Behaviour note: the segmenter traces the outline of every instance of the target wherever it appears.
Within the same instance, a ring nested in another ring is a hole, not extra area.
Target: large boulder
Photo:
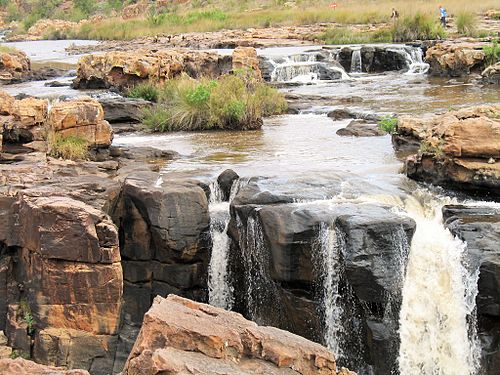
[[[475,72],[480,73],[484,67],[485,55],[482,47],[486,45],[485,43],[443,42],[427,49],[426,56],[426,60],[430,65],[429,73],[433,75],[456,76],[463,76]]]
[[[145,316],[141,332],[124,369],[124,375],[184,374],[189,371],[201,374],[226,373],[251,374],[259,373],[272,374],[337,374],[334,354],[318,344],[313,343],[303,338],[272,327],[261,327],[238,314],[171,295],[166,299],[156,298],[152,307]]]
[[[231,203],[231,218],[228,230],[232,243],[229,259],[230,271],[234,289],[234,309],[260,324],[270,325],[287,330],[318,342],[327,343],[326,313],[331,303],[338,312],[336,340],[342,342],[343,351],[342,364],[359,369],[367,364],[375,374],[386,374],[397,367],[398,319],[404,268],[407,258],[408,245],[415,229],[415,223],[410,219],[393,214],[385,206],[354,204],[323,205],[312,202],[308,204],[295,204],[300,197],[282,193],[274,193],[259,186],[259,181],[251,181],[248,185],[242,188]],[[330,301],[325,300],[325,282],[330,277],[337,280],[338,295]],[[376,325],[379,333],[383,328],[384,338],[375,342],[370,332]],[[375,353],[384,353],[380,361]],[[349,307],[348,313],[340,305]],[[388,309],[388,298],[393,306]]]
[[[231,70],[231,56],[222,56],[215,52],[193,51],[170,49],[166,50],[142,50],[131,52],[109,52],[104,54],[83,56],[78,62],[77,77],[74,82],[74,88],[101,88],[114,87],[122,89],[129,87],[139,82],[151,79],[163,80],[172,78],[184,73],[194,77],[216,77]]]
[[[393,135],[393,144],[397,150],[401,148],[417,151],[418,147],[419,153],[408,158],[406,164],[406,173],[411,178],[470,191],[475,193],[496,196],[500,185],[500,166],[496,160],[500,158],[500,121],[498,117],[500,113],[500,106],[482,106],[463,109],[431,117],[422,118],[402,117],[399,121],[397,133]]]
[[[487,67],[481,74],[483,82],[489,83],[492,84],[500,84],[500,62],[498,62],[494,64]]]
[[[14,50],[7,52],[0,52],[0,83],[10,83],[23,80],[27,78],[30,74],[31,68],[31,64],[29,59],[25,53],[21,51]]]
[[[51,107],[48,122],[52,130],[55,134],[63,137],[76,136],[84,138],[92,147],[110,147],[113,137],[112,129],[108,122],[104,120],[104,112],[100,103],[96,100],[89,97],[83,97],[69,101],[57,103]]]
[[[232,58],[232,67],[233,71],[244,70],[251,70],[258,79],[262,79],[262,74],[259,67],[260,61],[257,55],[257,51],[252,47],[238,47],[233,51]]]

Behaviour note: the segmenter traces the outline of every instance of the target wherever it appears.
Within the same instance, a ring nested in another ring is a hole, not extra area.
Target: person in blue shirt
[[[439,5],[440,16],[440,20],[443,27],[445,28],[446,26],[446,21],[447,13],[445,9],[442,5]]]

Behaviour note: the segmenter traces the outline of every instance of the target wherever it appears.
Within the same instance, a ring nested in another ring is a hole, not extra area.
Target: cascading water
[[[475,312],[475,301],[479,269],[468,270],[464,262],[466,244],[453,236],[441,223],[441,206],[435,206],[427,213],[410,199],[410,204],[406,205],[407,211],[417,223],[417,229],[413,239],[403,291],[403,300],[400,317],[400,344],[399,367],[401,375],[432,375],[436,374],[445,375],[459,374],[472,375],[477,373],[480,354],[476,331]]]
[[[402,54],[405,58],[407,63],[408,69],[407,74],[426,74],[431,66],[423,61],[423,54],[422,49],[414,47],[404,47],[406,48],[396,50],[397,52]]]
[[[227,232],[230,217],[229,212],[229,202],[223,202],[223,194],[217,181],[210,183],[210,199],[209,203],[210,221],[210,228],[212,240],[212,252],[209,267],[208,281],[209,295],[209,303],[214,306],[223,308],[229,311],[232,307],[233,301],[233,289],[230,283],[228,272],[228,256],[230,241]]]
[[[358,49],[357,50],[353,50],[351,60],[351,73],[361,73],[362,71],[362,56],[361,51],[362,50]]]
[[[343,318],[344,311],[340,289],[340,285],[342,274],[341,257],[345,251],[345,242],[341,232],[334,226],[323,223],[319,226],[318,238],[315,251],[319,257],[319,263],[321,264],[322,292],[322,303],[324,311],[324,339],[326,346],[336,354],[337,360],[341,360],[345,355],[345,351],[343,346],[346,333]]]

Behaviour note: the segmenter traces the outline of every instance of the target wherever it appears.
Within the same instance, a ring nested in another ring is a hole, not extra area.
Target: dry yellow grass
[[[473,4],[469,1],[463,0],[432,1],[426,0],[337,0],[337,9],[333,10],[329,7],[333,0],[303,1],[288,2],[277,0],[247,1],[224,1],[212,1],[210,5],[198,7],[195,1],[188,5],[174,7],[165,17],[153,18],[147,15],[142,19],[130,20],[125,21],[120,18],[107,19],[99,24],[86,25],[73,36],[97,39],[130,39],[142,36],[149,36],[163,33],[174,34],[190,32],[205,32],[226,29],[244,29],[252,27],[258,27],[313,24],[334,22],[342,24],[372,24],[389,22],[392,8],[396,8],[402,17],[414,14],[418,12],[429,15],[438,19],[438,4],[444,4],[450,16],[463,12],[470,12],[479,13],[492,9],[500,9],[499,0],[484,0]],[[291,3],[295,5],[285,5]]]

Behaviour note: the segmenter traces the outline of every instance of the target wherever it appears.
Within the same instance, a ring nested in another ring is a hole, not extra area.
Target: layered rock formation
[[[0,359],[0,373],[3,375],[89,375],[88,371],[80,370],[66,370],[59,368],[51,367],[38,364],[31,361],[20,358],[14,359]]]
[[[397,133],[393,137],[393,143],[396,149],[406,148],[408,150],[419,148],[419,153],[409,158],[406,163],[406,174],[413,179],[470,191],[474,193],[497,197],[500,185],[500,165],[497,161],[500,157],[500,106],[481,106],[454,111],[428,118],[414,118],[404,117],[400,119]]]
[[[427,49],[426,56],[426,60],[430,65],[429,73],[433,75],[462,76],[475,72],[480,73],[484,67],[485,54],[482,47],[487,43],[443,42],[431,47]]]
[[[231,71],[231,58],[227,56],[222,56],[215,52],[172,50],[121,52],[110,52],[103,55],[88,55],[81,58],[78,64],[77,77],[74,82],[74,88],[101,88],[114,87],[122,89],[148,79],[166,80],[185,73],[193,77],[215,77]]]
[[[229,374],[300,374],[304,375],[315,374],[338,374],[334,355],[325,348],[300,337],[272,327],[261,327],[245,319],[239,314],[197,303],[171,295],[167,299],[157,298],[146,315],[141,332],[124,369],[124,375],[183,374],[187,373],[208,374],[220,373]]]
[[[258,79],[262,79],[262,74],[259,67],[260,61],[257,55],[255,48],[249,47],[238,47],[233,51],[232,58],[232,67],[233,71],[244,70],[249,70],[253,72]]]
[[[500,84],[500,62],[496,62],[498,63],[489,66],[481,73],[482,79],[484,82],[492,84]]]
[[[49,102],[43,99],[29,98],[17,100],[4,92],[0,92],[0,124],[2,128],[2,144],[14,144],[21,145],[26,149],[46,152],[48,147],[47,142],[50,133],[62,137],[77,136],[86,140],[92,148],[108,147],[111,143],[112,139],[112,130],[108,122],[104,120],[104,114],[102,106],[95,100],[87,97],[83,97],[65,102],[59,102],[49,108]]]
[[[349,306],[349,314],[343,315],[339,311],[333,341],[342,342],[342,363],[358,370],[368,363],[375,374],[388,374],[397,367],[397,348],[399,344],[397,330],[404,266],[410,241],[416,224],[410,219],[393,214],[384,207],[372,205],[340,204],[328,207],[313,203],[298,205],[292,202],[305,198],[292,194],[272,193],[256,181],[252,181],[243,187],[232,202],[228,234],[232,240],[229,263],[234,289],[234,309],[258,323],[282,328],[324,344],[329,340],[325,307],[333,303]],[[338,294],[334,301],[325,300],[324,294],[327,277],[337,278]],[[329,252],[333,252],[336,260],[330,265]],[[387,298],[391,298],[392,304],[388,309]]]
[[[24,80],[29,76],[31,69],[31,64],[29,59],[25,53],[21,51],[17,51],[13,50],[8,52],[0,52],[0,84],[10,83]]]

